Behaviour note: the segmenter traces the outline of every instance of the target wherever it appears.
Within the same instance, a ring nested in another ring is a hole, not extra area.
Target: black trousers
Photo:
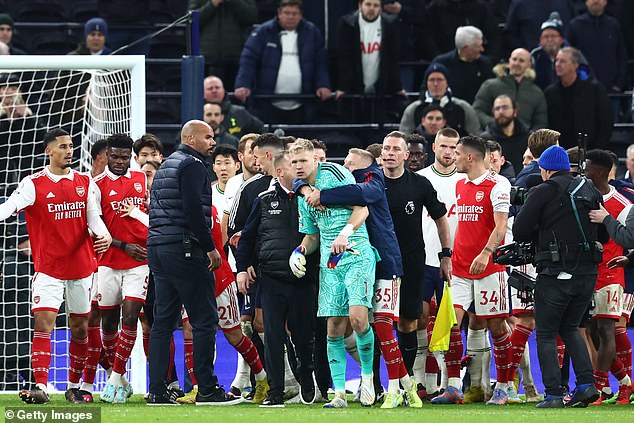
[[[151,358],[150,363],[150,392],[156,394],[165,394],[165,371],[168,367],[170,344],[175,325],[180,316],[181,305],[184,305],[193,328],[194,370],[201,394],[209,394],[218,384],[213,365],[215,342],[218,320],[213,277],[207,267],[208,259],[205,253],[194,245],[191,259],[185,259],[181,243],[148,246],[148,261],[150,269],[154,273],[155,287],[154,322],[151,332],[149,349]]]
[[[273,398],[282,398],[284,391],[284,347],[287,336],[286,327],[288,326],[297,357],[297,373],[300,379],[300,383],[311,380],[314,368],[314,339],[315,319],[312,306],[315,294],[314,285],[304,280],[299,280],[295,284],[279,282],[264,275],[259,280],[262,291],[262,304],[265,332],[265,357],[268,380],[270,387],[269,396]]]
[[[594,383],[592,364],[584,341],[579,332],[579,325],[591,302],[596,280],[596,275],[575,275],[570,280],[557,279],[551,276],[538,275],[535,291],[535,311],[537,349],[541,372],[546,394],[560,396],[564,393],[561,384],[561,373],[558,362],[556,336],[560,335],[570,356],[577,379],[576,385]]]

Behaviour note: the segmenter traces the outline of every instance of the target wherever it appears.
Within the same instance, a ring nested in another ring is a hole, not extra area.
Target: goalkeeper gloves
[[[289,259],[289,265],[293,274],[298,278],[302,278],[306,273],[306,269],[305,264],[306,264],[306,260],[305,256],[306,250],[304,246],[300,245],[293,251]]]
[[[353,249],[352,247],[357,244],[354,242],[352,242],[347,245],[346,250],[338,254],[335,254],[331,253],[327,263],[327,267],[331,269],[335,269],[336,268],[338,263],[341,259],[342,258],[344,253],[347,252],[354,255],[358,255],[359,253],[358,251]]]

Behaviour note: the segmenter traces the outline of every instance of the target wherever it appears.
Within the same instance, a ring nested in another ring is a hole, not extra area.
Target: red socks
[[[532,331],[530,328],[517,324],[511,335],[510,340],[512,345],[510,361],[510,366],[508,376],[508,381],[513,380],[516,372],[524,355],[525,345]]]
[[[263,370],[263,366],[260,357],[256,348],[252,341],[250,339],[243,335],[240,341],[236,344],[235,349],[241,354],[245,361],[249,366],[254,374],[258,374]]]
[[[88,326],[88,352],[84,370],[83,382],[86,383],[93,384],[100,359],[102,351],[102,342],[100,328],[99,326]]]
[[[632,346],[629,338],[627,334],[627,328],[623,326],[616,326],[615,329],[616,356],[622,363],[624,367],[627,374],[632,378]]]
[[[375,315],[374,329],[380,342],[380,347],[387,369],[389,379],[392,380],[399,379],[407,374],[400,349],[393,332],[393,323],[392,318],[378,315]]]
[[[460,378],[461,359],[464,351],[462,337],[459,329],[451,329],[449,349],[445,356],[445,360],[447,368],[447,373],[449,378]]]
[[[50,334],[36,331],[34,334],[32,345],[31,362],[36,384],[40,384],[47,385],[51,356],[51,351]]]
[[[117,348],[119,333],[115,332],[110,333],[108,332],[103,332],[103,347],[108,361],[111,367],[113,365],[115,360],[115,356]]]
[[[72,336],[69,347],[69,355],[70,359],[69,368],[69,373],[68,377],[70,383],[79,383],[82,374],[86,363],[88,350],[88,338],[86,337],[79,339]]]
[[[509,381],[510,359],[512,347],[510,333],[507,331],[499,337],[492,336],[493,345],[496,369],[497,371],[497,381],[501,383],[508,383]]]
[[[135,342],[137,334],[137,326],[131,327],[123,325],[119,335],[113,367],[113,371],[119,374],[126,374],[126,364],[128,360]]]
[[[197,385],[197,381],[194,374],[193,355],[193,339],[189,339],[185,338],[184,342],[185,362],[188,373],[191,379],[192,385]]]

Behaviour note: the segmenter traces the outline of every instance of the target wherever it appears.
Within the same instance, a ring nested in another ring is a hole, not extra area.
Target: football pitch
[[[388,410],[383,410],[376,407],[364,408],[357,404],[350,403],[348,409],[323,409],[322,404],[306,405],[288,405],[284,408],[270,409],[263,409],[249,403],[228,407],[203,407],[191,405],[150,407],[146,405],[142,395],[134,395],[127,404],[113,405],[100,403],[72,405],[65,401],[63,395],[52,395],[51,404],[44,406],[24,405],[15,393],[11,395],[0,395],[0,407],[5,421],[5,407],[19,407],[30,410],[41,408],[71,407],[78,412],[87,412],[97,409],[101,411],[101,423],[131,423],[170,422],[175,423],[212,421],[222,423],[274,422],[328,423],[340,422],[359,423],[415,422],[448,423],[459,422],[472,423],[504,421],[562,423],[597,422],[634,422],[634,404],[626,406],[605,405],[583,409],[563,409],[539,410],[532,404],[501,406],[488,406],[481,404],[438,406],[425,403],[422,409],[401,408]],[[16,418],[10,422],[20,422]]]

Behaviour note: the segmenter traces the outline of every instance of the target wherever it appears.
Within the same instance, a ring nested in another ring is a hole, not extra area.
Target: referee
[[[147,401],[148,405],[178,404],[169,396],[165,382],[165,370],[168,366],[171,337],[183,304],[193,327],[194,357],[194,371],[199,384],[199,391],[196,398],[197,405],[229,405],[243,401],[230,399],[219,385],[213,367],[216,327],[218,321],[212,271],[220,266],[221,259],[211,237],[211,183],[209,167],[206,162],[216,144],[213,138],[213,130],[204,121],[192,120],[184,125],[181,132],[181,143],[162,165],[155,175],[150,196],[150,226],[147,246],[149,267],[154,275],[155,287],[154,323],[152,327],[150,339],[150,391]]]

